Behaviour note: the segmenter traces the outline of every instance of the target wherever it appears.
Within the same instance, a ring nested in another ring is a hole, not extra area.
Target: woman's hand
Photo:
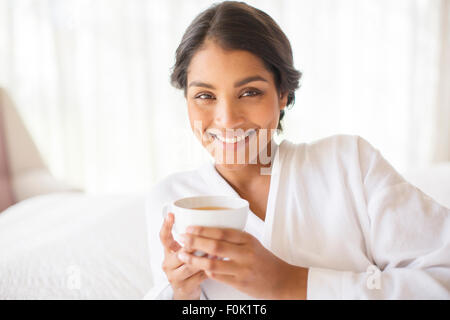
[[[187,233],[182,235],[184,246],[178,253],[178,258],[192,268],[204,270],[209,278],[228,284],[241,291],[256,298],[269,299],[306,299],[306,294],[308,269],[291,265],[278,258],[268,250],[262,246],[258,240],[248,233],[232,229],[192,226],[188,228]],[[212,256],[216,256],[228,259],[212,259],[205,257],[199,257],[192,254],[193,250],[200,250]]]
[[[174,221],[174,215],[170,212],[164,222],[160,232],[160,239],[164,247],[164,252],[165,256],[162,266],[163,271],[165,272],[174,292],[173,296],[174,300],[180,299],[189,300],[199,300],[201,291],[199,284],[207,278],[205,272],[193,266],[185,264],[177,258],[177,254],[180,250],[182,248],[174,239],[171,232]]]

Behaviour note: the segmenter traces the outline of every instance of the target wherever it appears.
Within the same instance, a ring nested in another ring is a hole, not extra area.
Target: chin
[[[227,164],[223,163],[219,164],[216,163],[216,166],[229,171],[238,171],[244,169],[250,165],[248,163],[242,164]]]
[[[217,159],[212,155],[215,160],[215,163],[216,167],[222,168],[229,171],[237,171],[249,168],[250,166],[254,166],[257,165],[258,156],[255,155],[249,159],[249,157],[248,152],[246,156],[244,162],[238,163],[236,158],[235,157],[234,162],[229,163],[228,164],[224,158],[222,161],[217,161]]]

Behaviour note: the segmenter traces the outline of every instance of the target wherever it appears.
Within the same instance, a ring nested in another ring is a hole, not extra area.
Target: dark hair
[[[227,50],[245,50],[261,58],[268,70],[273,73],[278,93],[288,92],[287,106],[293,105],[295,101],[295,90],[299,88],[299,82],[302,75],[293,65],[293,57],[290,42],[278,25],[269,15],[243,2],[231,1],[225,1],[214,4],[197,16],[187,28],[176,51],[176,61],[171,73],[171,82],[174,87],[184,90],[185,96],[187,89],[187,71],[192,57],[202,46],[206,39],[211,39]],[[284,116],[284,110],[280,111],[280,122]],[[282,129],[279,121],[278,129]]]

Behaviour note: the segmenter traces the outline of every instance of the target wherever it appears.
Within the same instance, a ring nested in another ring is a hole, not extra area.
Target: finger
[[[177,279],[177,281],[183,281],[189,278],[195,274],[202,270],[193,267],[183,263],[181,266],[175,269],[171,272],[170,277],[173,277],[173,279]]]
[[[179,259],[177,255],[177,253],[171,252],[167,252],[165,255],[164,262],[163,260],[162,268],[166,273],[178,268],[185,263]]]
[[[194,235],[192,234],[182,234],[180,237],[180,241],[184,244],[184,248],[188,251],[198,250],[206,253],[212,256],[227,257],[227,258],[239,260],[246,255],[247,250],[245,246],[236,244],[221,240],[217,240]]]
[[[232,260],[228,260],[210,259],[206,257],[199,257],[181,250],[177,255],[180,260],[194,268],[205,270],[203,271],[218,274],[237,275],[241,268],[236,262]]]
[[[178,251],[181,247],[174,239],[171,232],[174,222],[174,215],[171,213],[169,213],[164,221],[160,231],[160,238],[161,242],[166,250]]]
[[[181,285],[186,288],[187,291],[191,291],[195,289],[198,286],[205,280],[208,278],[205,272],[203,271],[199,271],[193,275],[185,280],[179,285]]]
[[[179,259],[176,252],[166,252],[164,260],[162,266],[163,270],[167,273],[180,267],[185,264],[184,262]],[[193,250],[186,250],[187,249],[183,248],[180,249],[188,253],[192,253],[195,251]],[[199,269],[195,270],[198,271],[198,270]]]
[[[222,240],[237,244],[244,244],[248,242],[252,239],[252,236],[246,232],[235,229],[229,228],[221,228],[198,226],[189,226],[185,232],[195,235],[218,240]]]
[[[211,279],[214,280],[233,286],[237,283],[237,280],[236,276],[232,275],[215,273],[209,271],[205,271],[206,276]]]

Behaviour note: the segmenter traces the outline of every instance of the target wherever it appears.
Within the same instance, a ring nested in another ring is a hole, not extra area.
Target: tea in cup
[[[246,224],[249,208],[249,202],[239,197],[223,196],[195,196],[180,199],[165,205],[163,211],[164,217],[171,211],[174,215],[175,219],[174,224],[174,236],[175,240],[179,239],[179,235],[185,233],[188,226],[200,226],[224,228],[231,228],[239,230],[243,230]],[[205,253],[195,252],[196,255],[203,255]]]

